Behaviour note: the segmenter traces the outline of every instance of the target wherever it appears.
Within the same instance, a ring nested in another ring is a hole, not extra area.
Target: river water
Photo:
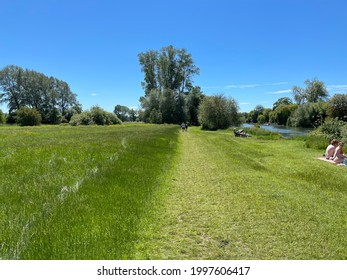
[[[271,131],[275,132],[280,133],[283,137],[288,138],[307,135],[307,133],[311,131],[311,129],[301,128],[290,128],[282,126],[268,125],[260,125],[260,128]],[[253,125],[254,124],[249,124],[245,123],[247,124],[243,124],[243,127],[252,127]]]

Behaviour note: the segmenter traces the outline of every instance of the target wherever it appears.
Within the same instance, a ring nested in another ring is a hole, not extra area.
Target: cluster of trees
[[[201,125],[206,129],[213,129],[226,128],[232,124],[239,124],[238,113],[238,106],[235,100],[220,95],[210,96],[205,96],[199,86],[193,86],[193,76],[199,74],[199,68],[195,66],[192,56],[184,49],[177,49],[170,45],[157,51],[151,50],[138,55],[139,61],[144,77],[142,84],[145,93],[140,99],[142,110],[134,110],[122,105],[116,105],[112,114],[97,106],[83,112],[75,94],[71,92],[69,85],[65,82],[53,77],[48,77],[41,73],[12,65],[7,66],[0,71],[0,103],[7,103],[10,112],[6,115],[7,122],[16,122],[22,125],[57,124],[68,121],[71,125],[108,124],[115,124],[127,121],[141,121],[160,124],[165,123],[180,124],[184,122],[190,125]],[[0,122],[4,122],[5,116],[0,110]]]
[[[126,107],[128,106],[121,105],[117,104],[119,105],[116,105],[113,112],[122,122],[132,122],[139,121],[139,111],[132,108]]]
[[[15,120],[16,112],[23,107],[36,111],[41,115],[42,123],[50,124],[54,124],[62,122],[68,122],[71,118],[73,114],[81,112],[81,106],[76,99],[76,95],[70,89],[68,83],[53,77],[48,77],[41,73],[32,70],[24,69],[18,66],[13,65],[9,65],[0,70],[0,86],[1,90],[0,95],[0,103],[7,103],[9,110],[10,122]]]
[[[193,125],[201,125],[205,129],[216,129],[225,128],[233,124],[239,123],[238,115],[238,106],[235,100],[220,95],[206,96],[202,92],[200,86],[193,86],[193,76],[199,74],[199,68],[195,65],[191,55],[184,49],[177,49],[170,45],[158,51],[152,50],[139,54],[139,61],[144,77],[142,84],[144,91],[144,95],[140,99],[142,110],[139,115],[141,121],[153,123],[170,123],[179,124],[183,122]]]
[[[114,113],[110,113],[98,106],[94,106],[89,110],[87,110],[82,112],[78,114],[74,114],[70,120],[70,124],[74,126],[83,125],[106,125],[117,124],[121,124],[122,122]]]
[[[82,108],[76,98],[76,94],[71,91],[69,85],[63,81],[53,77],[48,77],[41,73],[16,66],[12,65],[3,68],[0,72],[0,103],[7,103],[10,112],[6,115],[0,110],[0,123],[17,123],[24,126],[40,125],[41,123],[48,124],[70,123],[72,125],[89,125],[93,124],[100,125],[119,124],[121,121],[116,114],[108,112],[97,106],[93,107],[89,110],[82,112]]]
[[[294,86],[292,90],[293,94],[293,101],[291,98],[285,97],[278,99],[273,105],[272,109],[259,105],[245,116],[247,122],[260,123],[270,123],[295,127],[317,127],[324,123],[327,118],[336,118],[342,121],[347,121],[347,94],[336,94],[329,99],[329,95],[324,82],[315,79],[305,81],[306,87],[302,88]]]
[[[199,73],[199,68],[195,66],[192,56],[184,49],[177,49],[170,45],[161,49],[160,51],[152,50],[139,54],[139,61],[141,69],[144,74],[144,80],[142,83],[144,90],[144,95],[140,99],[142,110],[140,116],[143,121],[153,123],[177,123],[188,122],[192,125],[196,125],[199,123],[198,116],[198,108],[203,96],[199,87],[194,87],[192,78]]]

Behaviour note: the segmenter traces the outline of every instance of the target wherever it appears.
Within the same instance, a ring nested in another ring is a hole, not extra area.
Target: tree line
[[[184,49],[177,49],[170,45],[159,50],[152,50],[139,54],[139,61],[144,77],[142,84],[144,91],[144,95],[140,99],[142,110],[139,118],[145,122],[156,123],[170,123],[179,124],[183,122],[192,125],[201,125],[206,129],[213,129],[226,128],[232,124],[239,123],[237,116],[238,110],[237,102],[231,98],[227,98],[219,94],[212,96],[205,96],[200,87],[193,85],[193,77],[199,74],[199,69],[195,64],[191,54]]]
[[[195,64],[191,54],[185,49],[178,49],[170,45],[157,50],[149,50],[138,55],[139,64],[144,76],[142,84],[144,94],[139,100],[142,109],[136,110],[119,104],[114,107],[114,111],[110,113],[97,106],[83,112],[80,104],[77,100],[77,95],[73,93],[67,83],[54,77],[49,77],[41,73],[12,65],[7,66],[0,70],[0,103],[7,103],[10,112],[6,115],[0,111],[0,123],[5,121],[5,116],[8,122],[18,122],[23,125],[30,124],[57,124],[63,122],[68,122],[72,125],[102,124],[113,124],[136,121],[161,124],[163,123],[176,124],[186,123],[197,126],[201,125],[203,129],[222,129],[245,122],[260,123],[270,123],[298,127],[316,127],[324,123],[327,118],[336,118],[341,121],[347,122],[347,94],[337,94],[330,98],[324,82],[314,79],[305,81],[306,88],[296,86],[292,88],[293,98],[285,97],[280,98],[274,103],[272,108],[266,108],[261,105],[256,106],[250,113],[239,113],[238,103],[232,98],[217,94],[210,96],[205,95],[199,86],[194,85],[194,76],[199,75],[199,69]]]
[[[191,125],[201,125],[206,129],[213,129],[226,128],[233,123],[238,123],[238,105],[234,99],[224,97],[223,95],[205,96],[200,87],[192,85],[194,76],[199,74],[199,69],[195,64],[191,54],[184,49],[177,49],[170,45],[157,50],[152,50],[138,54],[139,63],[144,76],[142,84],[144,95],[140,97],[141,110],[135,110],[119,104],[115,106],[113,113],[109,113],[97,106],[83,112],[80,104],[77,100],[77,95],[73,93],[67,83],[54,77],[49,77],[33,70],[24,69],[18,66],[12,65],[7,66],[0,70],[0,102],[8,105],[9,111],[6,117],[8,123],[16,122],[22,125],[57,124],[68,121],[71,125],[106,124],[115,124],[127,121],[140,121],[160,124],[164,123],[175,124],[187,123]],[[0,111],[0,122],[4,121],[5,115]]]
[[[269,123],[293,127],[315,128],[321,125],[328,119],[336,119],[340,121],[347,122],[347,94],[340,93],[330,97],[324,82],[314,78],[305,81],[306,88],[295,86],[292,89],[293,98],[285,97],[280,98],[274,103],[272,108],[266,108],[261,105],[256,106],[255,109],[248,113],[245,113],[243,117],[246,122],[257,123]]]
[[[21,108],[34,109],[33,112],[38,112],[43,123],[48,124],[55,124],[63,121],[68,122],[74,113],[80,113],[82,110],[81,106],[77,100],[75,95],[70,89],[69,85],[65,82],[56,78],[47,76],[34,70],[24,69],[18,66],[10,65],[3,68],[0,72],[0,87],[2,91],[0,93],[0,103],[7,103],[9,110],[8,122],[14,122],[16,116],[16,112],[29,111]]]

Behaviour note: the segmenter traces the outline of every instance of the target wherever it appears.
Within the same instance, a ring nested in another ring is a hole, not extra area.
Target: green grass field
[[[14,127],[0,127],[0,232],[0,259],[334,259],[347,259],[346,219],[347,207],[347,168],[334,166],[314,159],[324,151],[305,148],[304,140],[287,140],[272,136],[267,139],[264,135],[247,138],[235,138],[231,131],[210,132],[191,127],[187,133],[181,132],[178,126],[134,125],[95,127],[45,126],[32,128]]]

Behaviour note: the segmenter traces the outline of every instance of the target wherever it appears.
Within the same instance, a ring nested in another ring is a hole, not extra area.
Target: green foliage
[[[237,103],[234,99],[230,98],[226,98],[222,95],[216,95],[214,96],[207,96],[202,100],[199,111],[199,120],[201,124],[203,129],[211,130],[224,129],[228,128],[232,125],[239,125],[238,112],[238,107]]]
[[[159,124],[161,124],[163,122],[162,119],[162,114],[159,110],[158,112],[154,107],[150,113],[149,120],[150,123]]]
[[[22,107],[20,109],[16,111],[16,122],[22,126],[36,126],[41,124],[42,120],[40,113],[34,108]]]
[[[0,124],[4,124],[6,121],[6,117],[4,113],[3,114],[2,110],[0,110]]]
[[[339,139],[343,141],[343,142],[347,142],[347,123],[342,121],[337,118],[333,119],[328,119],[321,125],[314,130],[310,132],[307,138],[306,142],[306,146],[309,147],[320,148],[322,149],[326,147],[329,142],[333,139]]]
[[[257,119],[257,123],[264,124],[266,121],[266,119],[264,115],[260,114],[261,115],[258,115]]]
[[[279,98],[273,105],[273,110],[275,110],[278,106],[283,105],[289,105],[293,104],[292,100],[290,98],[286,97],[281,97],[283,98]]]
[[[76,95],[72,93],[67,83],[52,77],[48,77],[41,73],[32,70],[24,69],[17,66],[11,65],[3,68],[0,72],[0,88],[4,91],[0,95],[0,103],[7,103],[10,114],[24,106],[31,108],[35,108],[41,114],[43,123],[54,124],[59,123],[62,118],[70,119],[66,115],[69,109],[73,107],[80,106],[76,99]]]
[[[192,85],[192,79],[193,75],[199,74],[199,69],[194,64],[191,54],[187,53],[186,49],[177,49],[171,45],[162,48],[159,52],[152,50],[139,54],[139,60],[141,67],[141,69],[145,76],[144,79],[143,86],[145,90],[145,97],[153,90],[170,89],[182,93],[191,89]]]
[[[167,46],[158,51],[149,51],[139,54],[139,60],[144,77],[143,87],[145,91],[145,95],[140,98],[141,105],[143,109],[141,116],[145,122],[158,123],[161,118],[161,123],[172,123],[179,124],[186,121],[188,117],[188,112],[192,122],[197,123],[197,107],[199,103],[197,100],[200,90],[193,92],[195,90],[192,84],[192,76],[199,74],[199,70],[194,64],[191,54],[188,54],[185,49],[177,49],[172,46]]]
[[[194,126],[198,126],[200,125],[198,117],[198,111],[200,104],[203,100],[204,96],[199,86],[196,87],[193,87],[191,91],[189,91],[187,98],[187,110],[188,118],[187,120],[189,124]]]
[[[73,126],[84,125],[91,125],[93,124],[93,120],[91,116],[90,112],[86,111],[79,114],[74,114],[71,119],[69,123]]]
[[[335,94],[328,102],[328,106],[327,104],[328,110],[328,115],[332,118],[337,118],[344,121],[347,121],[347,94]]]
[[[93,106],[89,111],[85,111],[79,114],[77,114],[73,115],[70,121],[71,126],[86,125],[104,125],[119,124],[123,123],[121,121],[115,114],[107,112],[98,106]]]
[[[279,133],[260,128],[260,124],[256,124],[252,127],[243,128],[245,132],[253,137],[255,137],[268,140],[277,140],[283,138]]]
[[[270,122],[275,124],[282,125],[287,125],[287,121],[291,114],[296,110],[298,106],[293,104],[286,105],[284,104],[279,104],[270,114]]]
[[[306,87],[304,89],[297,86],[294,86],[292,90],[293,91],[294,99],[297,103],[298,104],[311,103],[315,103],[321,101],[325,101],[328,97],[329,95],[325,85],[324,82],[320,81],[316,79],[311,79],[313,80],[307,80],[305,81]]]
[[[253,123],[257,123],[258,121],[258,116],[263,114],[264,110],[265,110],[264,106],[260,105],[257,105],[254,110],[250,111],[248,115],[248,119],[247,122]]]
[[[288,126],[297,127],[317,127],[322,124],[327,116],[327,107],[325,102],[318,102],[316,103],[306,103],[298,106],[296,110],[291,114],[287,124]]]
[[[138,120],[139,113],[137,110],[131,109],[126,106],[120,105],[116,105],[114,111],[113,111],[116,115],[122,122],[126,122],[131,121],[129,122],[134,122]]]

